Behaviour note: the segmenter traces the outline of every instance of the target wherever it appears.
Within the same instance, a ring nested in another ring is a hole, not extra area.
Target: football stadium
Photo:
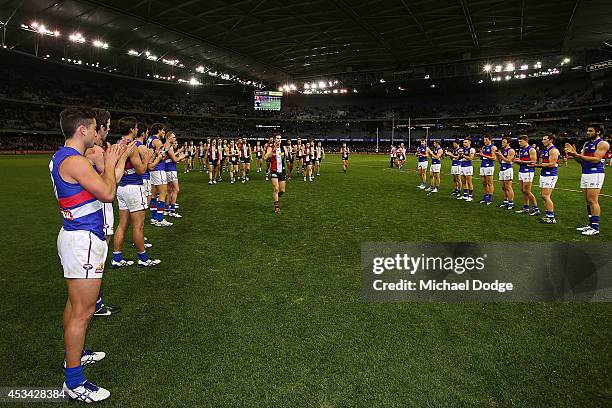
[[[608,407],[612,405],[612,190],[605,176],[612,164],[612,2],[603,0],[410,0],[318,1],[1,0],[0,5],[0,170],[5,212],[0,293],[0,406],[98,403],[110,407]]]

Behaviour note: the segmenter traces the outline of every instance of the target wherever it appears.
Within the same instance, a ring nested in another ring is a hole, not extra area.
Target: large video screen
[[[281,111],[281,101],[283,93],[279,91],[255,91],[254,98],[254,110],[260,110]]]

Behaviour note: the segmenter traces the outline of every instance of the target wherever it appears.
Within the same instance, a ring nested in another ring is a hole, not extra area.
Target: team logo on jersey
[[[85,271],[88,272],[92,269],[94,268],[92,264],[87,263],[82,266]]]
[[[74,218],[70,210],[60,210],[60,211],[62,214],[63,218],[69,220],[73,220]]]
[[[95,273],[100,273],[100,274],[104,272],[104,263],[99,264],[96,268]]]

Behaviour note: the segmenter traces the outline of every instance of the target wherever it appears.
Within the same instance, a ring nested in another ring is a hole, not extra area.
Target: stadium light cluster
[[[37,22],[33,22],[30,24],[21,24],[21,29],[43,35],[58,37],[62,34],[57,30],[51,30],[47,28],[44,24],[40,24]]]
[[[246,86],[250,86],[261,89],[265,88],[265,84],[254,80],[241,79],[238,75],[215,71],[201,66],[196,66],[195,71],[201,73],[206,73],[210,76],[219,78],[224,80],[236,82]],[[131,56],[138,57],[144,54],[145,58],[150,61],[159,62],[172,66],[181,68],[185,68],[185,65],[177,59],[160,58],[147,50],[140,52],[134,49],[128,49],[127,54]],[[29,24],[21,24],[20,28],[24,30],[42,35],[57,37],[61,37],[60,30],[51,30],[44,24],[37,22],[33,22]],[[75,32],[66,37],[70,42],[84,44],[88,42],[85,36],[79,32]],[[109,49],[110,47],[109,43],[99,39],[91,41],[91,45],[96,48]],[[199,85],[199,81],[194,79],[196,83],[190,79],[179,81]],[[68,62],[82,65],[83,64],[71,59]],[[172,75],[171,77],[159,77],[159,79],[164,79],[168,78],[175,79]],[[86,63],[90,66],[94,67],[94,64]],[[62,61],[67,61],[63,57]],[[95,67],[98,67],[98,62]]]

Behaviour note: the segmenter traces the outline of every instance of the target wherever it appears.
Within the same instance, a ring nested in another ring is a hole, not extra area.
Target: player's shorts
[[[494,174],[494,167],[492,166],[488,167],[481,167],[480,170],[480,176],[493,176]]]
[[[229,163],[232,165],[238,165],[239,163],[238,158],[234,158],[236,159],[230,159]]]
[[[262,155],[261,154],[257,154],[256,157],[257,160],[261,160],[262,159]]]
[[[604,173],[594,173],[590,174],[582,174],[581,178],[580,189],[601,189],[603,185],[604,181],[605,175]]]
[[[305,158],[303,160],[303,165],[307,165],[306,166],[311,164],[310,160]]]
[[[405,160],[405,156],[403,155],[398,155],[397,158],[398,161],[403,161]]]
[[[286,179],[286,173],[284,172],[271,172],[270,175],[271,179],[272,178],[278,179],[278,181],[285,181]]]
[[[294,156],[288,156],[287,159],[288,162],[293,164],[295,159]]]
[[[473,174],[473,166],[462,166],[460,167],[461,171],[461,175],[466,176],[472,176]]]
[[[558,177],[559,176],[540,176],[539,183],[539,187],[542,188],[554,189],[555,188]]]
[[[117,196],[118,206],[120,210],[127,210],[131,213],[148,209],[147,197],[145,194],[145,190],[143,185],[127,185],[125,186],[118,186],[117,191]]]
[[[460,175],[461,173],[461,166],[457,165],[452,165],[451,168],[451,174],[454,175]]]
[[[430,170],[433,173],[440,173],[441,169],[441,164],[432,164]]]
[[[145,190],[145,193],[147,197],[151,195],[151,183],[150,179],[143,179],[143,186]]]
[[[103,215],[104,225],[103,229],[106,236],[113,235],[114,233],[114,218],[113,203],[102,203],[103,209]]]
[[[243,163],[250,163],[251,161],[250,157],[242,157],[241,159],[240,157],[240,162]]]
[[[217,166],[219,162],[218,159],[210,160],[209,158],[209,165],[214,166],[212,167],[216,167]]]
[[[520,172],[519,171],[518,176],[519,181],[532,183],[533,181],[534,176],[535,172]]]
[[[320,162],[324,159],[320,158],[318,158],[315,160],[319,163],[322,163]]]
[[[92,232],[83,230],[67,231],[62,228],[58,234],[57,243],[58,253],[63,269],[65,278],[72,279],[98,279],[102,278],[107,255],[108,247],[107,242],[101,239]]]
[[[171,183],[176,180],[178,180],[178,178],[177,171],[166,171],[166,173],[167,183]]]
[[[509,169],[501,170],[500,169],[499,176],[499,180],[502,181],[506,181],[513,180],[513,169],[511,168],[507,168]]]
[[[167,183],[167,179],[166,172],[165,170],[158,170],[154,171],[150,171],[150,180],[151,184],[155,186],[168,184]]]
[[[301,161],[303,158],[303,156],[299,155],[297,155],[296,158],[297,161]]]
[[[348,161],[349,159],[349,158],[347,155],[346,157],[342,157],[343,162],[344,161]]]
[[[428,167],[428,161],[421,161],[423,162],[418,162],[417,168],[426,170]]]

